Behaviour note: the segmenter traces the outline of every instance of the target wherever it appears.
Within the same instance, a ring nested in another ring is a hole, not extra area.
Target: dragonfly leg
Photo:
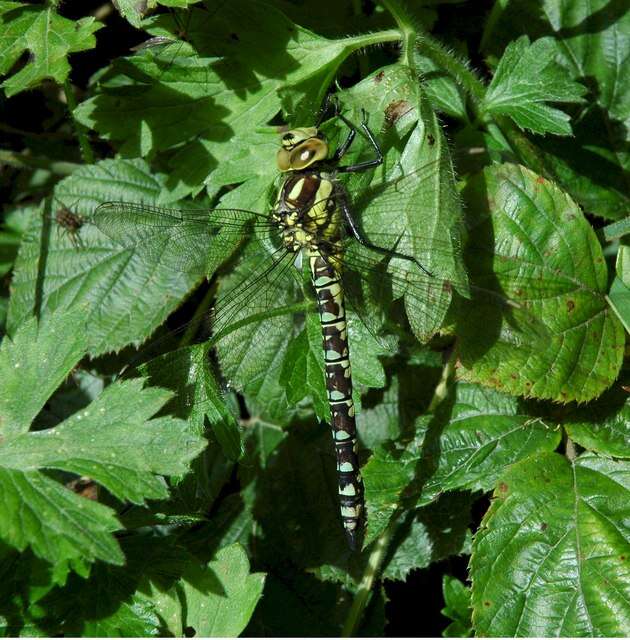
[[[367,122],[367,116],[364,110],[361,125],[360,125],[364,133],[371,145],[377,157],[372,159],[352,165],[337,167],[337,172],[342,173],[361,172],[378,166],[383,163],[383,155],[380,147],[375,137],[369,128]],[[344,116],[340,113],[336,114],[353,133],[356,134],[356,127]],[[347,139],[340,149],[345,153],[350,144]],[[352,134],[352,139],[355,137]]]
[[[359,243],[367,248],[388,256],[403,259],[412,262],[428,276],[434,275],[424,267],[415,257],[399,252],[394,249],[378,246],[371,242],[361,231],[352,214],[347,195],[342,189],[339,189],[336,195],[340,208],[347,224],[348,229],[352,235]]]

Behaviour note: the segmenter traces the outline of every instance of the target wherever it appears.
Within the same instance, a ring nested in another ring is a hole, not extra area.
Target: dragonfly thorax
[[[281,231],[284,245],[290,250],[296,252],[305,249],[316,251],[321,240],[336,242],[339,236],[341,218],[335,195],[334,183],[325,175],[314,173],[294,173],[285,180],[280,190],[279,196],[272,214],[272,219],[278,226]]]

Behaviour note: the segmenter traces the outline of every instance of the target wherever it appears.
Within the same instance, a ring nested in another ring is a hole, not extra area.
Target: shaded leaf
[[[630,402],[628,398],[628,392],[624,385],[616,386],[604,394],[596,401],[574,410],[564,419],[563,426],[569,436],[573,440],[586,449],[606,455],[621,458],[630,458]]]
[[[533,418],[521,407],[516,399],[478,386],[458,383],[455,388],[455,397],[439,409],[435,416],[423,416],[417,420],[417,437],[403,449],[388,447],[378,448],[363,469],[369,517],[368,524],[368,541],[385,529],[393,511],[410,500],[412,504],[427,504],[443,492],[457,489],[488,490],[507,466],[541,451],[552,451],[559,443],[560,434],[547,426],[541,419]]]
[[[109,240],[91,224],[84,224],[78,232],[81,247],[77,247],[69,235],[58,232],[52,212],[45,212],[44,218],[34,217],[17,259],[9,310],[9,328],[13,331],[33,310],[37,290],[41,291],[41,316],[73,304],[86,305],[85,320],[90,330],[91,354],[95,355],[118,350],[131,343],[138,345],[155,330],[177,306],[182,298],[203,275],[206,256],[202,253],[186,273],[176,271],[164,264],[180,248],[168,242],[168,231],[161,237],[154,239],[156,244],[162,241],[163,255],[153,254],[150,261],[133,246],[131,237],[127,246]],[[114,199],[146,204],[155,203],[163,186],[164,176],[152,176],[147,165],[143,160],[105,160],[96,164],[83,167],[57,185],[55,197],[74,212],[88,219],[98,204]]]

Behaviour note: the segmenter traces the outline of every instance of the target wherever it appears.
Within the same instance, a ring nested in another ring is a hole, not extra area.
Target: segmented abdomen
[[[317,298],[323,338],[326,384],[332,422],[332,430],[336,453],[340,507],[343,524],[350,547],[355,548],[360,530],[360,524],[364,509],[363,494],[363,485],[359,467],[354,404],[352,398],[352,383],[343,292],[338,273],[332,265],[320,255],[312,255],[310,259],[310,267]]]

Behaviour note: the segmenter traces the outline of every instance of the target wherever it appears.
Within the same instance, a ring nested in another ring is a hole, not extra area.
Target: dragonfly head
[[[326,159],[328,152],[328,145],[324,135],[315,127],[310,127],[306,128],[299,128],[293,129],[284,134],[281,139],[281,147],[277,154],[277,164],[280,171],[302,170],[317,162]]]

